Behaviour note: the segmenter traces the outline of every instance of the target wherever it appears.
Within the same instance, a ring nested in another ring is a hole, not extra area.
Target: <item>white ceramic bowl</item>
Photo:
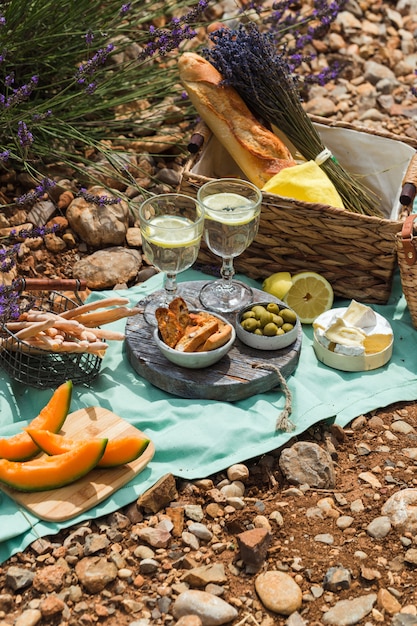
[[[298,316],[293,329],[282,335],[270,336],[259,335],[244,329],[241,325],[242,317],[244,313],[252,309],[254,306],[259,305],[265,307],[270,303],[266,301],[261,302],[254,302],[244,307],[238,312],[236,320],[236,332],[237,336],[242,342],[251,347],[258,350],[279,350],[287,347],[296,341],[300,328],[300,322]],[[287,308],[291,308],[280,301],[276,301],[280,309]]]
[[[230,325],[232,329],[231,337],[227,343],[216,349],[204,352],[182,352],[169,347],[161,338],[158,328],[154,329],[154,341],[163,355],[172,363],[179,366],[192,369],[197,369],[209,367],[219,361],[222,357],[226,355],[231,348],[236,338],[236,333],[232,324],[223,317],[215,313],[215,317]],[[197,313],[200,311],[192,311]]]

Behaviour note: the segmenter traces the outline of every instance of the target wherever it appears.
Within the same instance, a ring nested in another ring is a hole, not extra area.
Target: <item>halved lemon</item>
[[[279,299],[282,300],[288,292],[292,285],[292,281],[291,274],[288,272],[282,271],[284,272],[278,272],[271,275],[264,280],[262,286],[263,291],[269,293]]]
[[[310,324],[321,314],[330,309],[333,305],[334,295],[331,285],[324,277],[317,273],[313,272],[305,271],[292,276],[292,285],[284,298],[284,302],[297,313],[301,323]]]

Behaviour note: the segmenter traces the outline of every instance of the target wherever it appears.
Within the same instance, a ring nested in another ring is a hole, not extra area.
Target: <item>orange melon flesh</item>
[[[97,466],[101,468],[107,468],[114,467],[131,462],[141,456],[149,444],[150,440],[144,437],[131,435],[108,441],[105,451]],[[58,455],[66,452],[83,443],[83,441],[76,441],[68,438],[62,435],[49,432],[49,431],[28,427],[26,431],[41,450],[49,455]]]
[[[55,489],[69,484],[82,477],[97,465],[103,454],[107,443],[107,439],[97,439],[86,441],[69,451],[55,456],[46,456],[24,462],[15,462],[0,458],[0,482],[19,491],[34,492]]]
[[[68,414],[70,406],[73,386],[71,381],[67,381],[58,387],[45,407],[40,411],[39,415],[30,422],[29,427],[48,430],[55,432],[59,432]],[[8,438],[0,438],[0,459],[6,459],[12,461],[25,461],[33,457],[40,452],[40,448],[34,442],[27,432],[24,431]]]

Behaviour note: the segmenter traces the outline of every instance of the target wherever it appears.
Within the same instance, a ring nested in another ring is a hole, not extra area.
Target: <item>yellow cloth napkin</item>
[[[295,166],[285,168],[271,178],[263,187],[262,191],[277,194],[284,197],[288,197],[307,202],[324,204],[344,209],[342,200],[335,187],[326,174],[316,162],[311,160]]]

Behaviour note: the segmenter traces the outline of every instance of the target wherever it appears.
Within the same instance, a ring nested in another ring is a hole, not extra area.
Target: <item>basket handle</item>
[[[413,204],[417,191],[417,153],[411,159],[404,177],[402,183],[402,189],[400,197],[400,202],[403,207],[408,207]]]
[[[416,262],[417,258],[417,251],[415,246],[413,242],[414,237],[413,232],[414,220],[417,219],[417,214],[409,214],[404,221],[401,233],[402,241],[406,263],[411,266]]]
[[[85,280],[73,279],[32,279],[18,278],[16,282],[16,288],[19,292],[24,290],[37,291],[72,291],[74,292],[83,291],[87,288],[87,284]]]

